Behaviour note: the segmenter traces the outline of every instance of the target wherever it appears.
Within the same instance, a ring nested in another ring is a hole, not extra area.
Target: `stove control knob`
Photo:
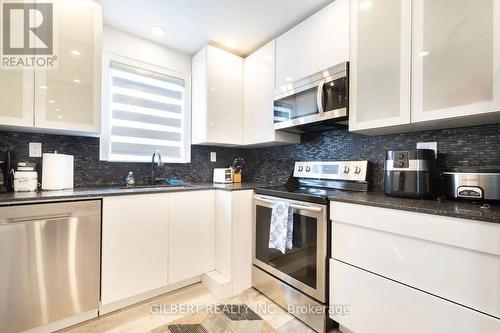
[[[299,172],[302,172],[303,170],[303,166],[299,166],[298,169]]]
[[[350,168],[347,166],[345,166],[344,169],[344,173],[347,174],[350,172]]]
[[[357,166],[355,168],[355,174],[360,174],[362,170],[361,167]]]
[[[310,172],[311,171],[311,167],[310,166],[306,166],[306,172]]]

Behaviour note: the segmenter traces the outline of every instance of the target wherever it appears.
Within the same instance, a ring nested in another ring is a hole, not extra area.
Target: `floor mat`
[[[274,333],[276,331],[251,309],[247,305],[241,304],[219,304],[213,307],[207,308],[196,314],[190,315],[157,328],[151,331],[151,333]]]

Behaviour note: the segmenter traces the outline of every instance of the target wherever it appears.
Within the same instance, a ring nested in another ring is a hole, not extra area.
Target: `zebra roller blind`
[[[155,150],[159,150],[165,161],[183,161],[185,157],[185,123],[185,80],[111,61],[110,66],[110,73],[111,85],[110,89],[111,99],[110,106],[109,161],[150,161],[152,155]]]

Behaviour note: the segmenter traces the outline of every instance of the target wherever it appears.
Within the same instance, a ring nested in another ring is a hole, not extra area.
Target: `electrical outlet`
[[[431,149],[435,151],[435,155],[437,158],[437,142],[418,142],[417,145],[417,149]]]
[[[210,162],[216,162],[216,152],[211,152],[210,155]]]
[[[40,143],[34,143],[30,142],[29,145],[29,157],[37,158],[38,157],[42,157],[42,144]]]

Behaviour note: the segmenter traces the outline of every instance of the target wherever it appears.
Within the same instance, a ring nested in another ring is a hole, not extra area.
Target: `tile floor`
[[[175,304],[190,304],[199,305],[220,303],[224,300],[219,299],[210,293],[201,283],[198,283],[138,304],[109,314],[99,318],[65,330],[60,333],[145,333],[173,321],[189,315],[189,313],[175,314],[155,314],[151,312],[151,306]],[[230,300],[230,303],[239,304],[245,304],[254,309],[260,305],[272,310],[267,313],[260,311],[256,311],[265,321],[279,333],[311,333],[315,332],[301,322],[293,317],[255,289],[250,289]],[[335,330],[330,333],[341,333]]]

